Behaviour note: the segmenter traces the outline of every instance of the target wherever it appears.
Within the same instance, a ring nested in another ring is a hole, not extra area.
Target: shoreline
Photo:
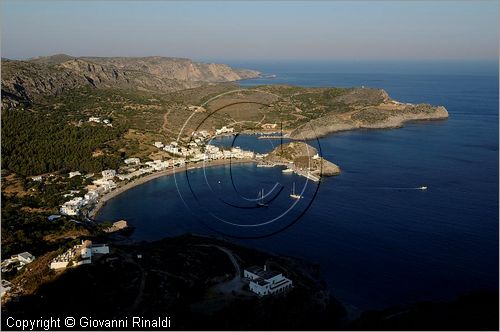
[[[107,193],[99,199],[98,203],[88,212],[87,216],[92,219],[94,219],[100,210],[105,206],[108,201],[133,188],[155,179],[166,176],[169,176],[178,173],[195,169],[210,167],[222,166],[232,164],[254,163],[256,161],[252,159],[224,159],[220,160],[216,160],[206,163],[198,163],[186,166],[172,168],[147,175],[133,180],[119,187],[112,191]]]
[[[109,200],[117,196],[130,189],[157,178],[174,174],[181,170],[183,171],[207,167],[221,166],[231,164],[238,164],[256,162],[256,160],[250,159],[224,159],[213,161],[193,164],[186,167],[171,168],[166,170],[153,173],[133,180],[104,195],[92,209],[87,214],[88,218],[94,219],[98,213],[106,204]],[[423,117],[419,114],[410,118],[393,117],[389,122],[370,126],[360,127],[350,126],[326,130],[326,132],[315,133],[315,138],[310,138],[307,134],[303,135],[303,140],[313,139],[330,135],[341,132],[362,130],[381,129],[391,129],[403,127],[405,123],[434,121],[445,120],[448,118],[448,113],[444,107],[440,110],[444,110],[446,114],[433,114],[430,116]],[[246,130],[241,133],[249,135],[265,135],[266,130]],[[282,137],[294,141],[298,139],[293,136],[293,131],[286,131],[287,137]],[[268,133],[277,133],[273,130],[269,130]],[[218,135],[221,137],[227,135]]]
[[[449,119],[449,114],[445,107],[441,106],[437,106],[435,112],[430,114],[424,114],[420,113],[401,115],[395,115],[383,121],[370,124],[359,124],[346,122],[333,124],[333,125],[322,126],[315,123],[322,118],[315,119],[297,128],[291,132],[288,138],[292,140],[310,140],[319,138],[342,132],[365,130],[392,129],[403,128],[406,124],[411,123],[434,121],[441,121]],[[312,126],[316,125],[313,130],[299,131],[306,125]],[[296,138],[300,134],[301,138]]]

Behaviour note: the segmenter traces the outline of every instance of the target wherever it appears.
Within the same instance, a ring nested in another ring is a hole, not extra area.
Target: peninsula
[[[332,176],[340,174],[340,168],[333,163],[319,156],[317,149],[306,143],[302,142],[291,142],[289,143],[281,144],[268,154],[264,159],[264,161],[271,164],[287,166],[290,169],[299,174],[318,181],[322,176]]]

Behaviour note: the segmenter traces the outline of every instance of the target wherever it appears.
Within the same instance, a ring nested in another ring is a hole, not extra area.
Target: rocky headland
[[[293,165],[294,170],[301,172],[307,172],[317,177],[328,176],[332,176],[340,174],[340,167],[318,155],[318,150],[307,143],[301,142],[291,142],[289,143],[281,144],[268,154],[264,159],[266,163]]]
[[[394,128],[401,127],[404,123],[412,121],[429,120],[439,120],[448,118],[448,112],[444,106],[433,106],[429,104],[418,104],[404,103],[391,99],[387,93],[381,89],[355,88],[349,92],[333,99],[343,107],[343,111],[329,112],[324,115],[311,120],[299,126],[291,131],[289,137],[293,139],[312,139],[330,134],[335,132],[359,129],[371,129]]]

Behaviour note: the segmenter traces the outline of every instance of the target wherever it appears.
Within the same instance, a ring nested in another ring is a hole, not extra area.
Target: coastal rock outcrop
[[[365,105],[353,106],[352,110],[343,113],[335,112],[330,112],[325,115],[307,122],[292,130],[289,136],[290,138],[304,140],[325,136],[331,133],[357,129],[372,129],[393,128],[402,127],[406,122],[424,120],[437,120],[449,118],[448,112],[444,106],[434,106],[427,104],[418,104],[400,103],[389,98],[385,91],[379,90],[384,92],[385,96],[378,105]]]
[[[266,156],[264,160],[269,163],[288,164],[292,164],[295,169],[300,172],[310,172],[310,174],[320,177],[323,176],[332,176],[340,174],[341,170],[337,165],[319,156],[317,149],[306,143],[302,142],[289,142],[281,145],[277,147]]]

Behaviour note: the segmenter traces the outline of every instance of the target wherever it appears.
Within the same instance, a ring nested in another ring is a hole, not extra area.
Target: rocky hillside
[[[167,316],[171,317],[171,329],[176,330],[276,330],[288,329],[311,330],[335,329],[345,316],[345,310],[337,300],[329,295],[317,266],[294,258],[274,256],[217,239],[189,235],[139,245],[110,245],[112,251],[110,255],[100,257],[93,256],[92,264],[69,269],[59,275],[49,271],[47,261],[43,264],[37,264],[40,258],[31,265],[32,273],[24,273],[11,282],[18,289],[22,289],[12,301],[4,296],[2,300],[2,326],[6,326],[5,319],[10,316],[28,318],[44,316],[61,317],[72,315],[79,321],[81,316],[105,319],[138,316],[153,319]],[[259,297],[250,291],[245,283],[241,282],[239,271],[254,265],[265,265],[274,271],[283,273],[293,281],[294,288],[278,296]],[[33,274],[43,277],[43,285]]]
[[[219,82],[237,81],[242,79],[255,78],[260,76],[259,72],[253,70],[241,69],[234,69],[225,64],[205,63],[200,63],[184,58],[175,58],[155,56],[147,57],[81,57],[77,58],[62,54],[45,57],[40,57],[29,60],[31,63],[54,65],[61,64],[71,60],[78,60],[121,70],[146,73],[162,79],[172,79],[184,81]]]
[[[283,144],[277,147],[265,157],[265,162],[276,163],[282,163],[286,164],[293,163],[294,168],[300,171],[310,171],[312,175],[323,176],[331,176],[340,174],[340,168],[331,162],[321,157],[314,157],[318,153],[317,149],[303,142],[291,142],[289,143]]]
[[[332,99],[344,105],[342,111],[330,111],[319,117],[310,120],[291,131],[290,138],[297,139],[312,139],[326,135],[335,132],[359,129],[369,129],[392,128],[401,127],[405,122],[423,120],[436,120],[448,118],[448,113],[445,107],[441,106],[434,106],[427,104],[418,104],[402,103],[391,99],[384,90],[357,88],[352,90],[348,93]]]
[[[45,96],[51,96],[58,95],[65,91],[79,87],[88,86],[95,88],[103,88],[110,87],[124,89],[136,89],[148,91],[167,92],[196,87],[208,82],[225,82],[257,77],[261,74],[255,71],[234,69],[224,64],[213,64],[197,63],[187,59],[159,57],[128,58],[122,57],[113,58],[97,57],[75,58],[64,54],[47,57],[42,57],[24,61],[13,61],[2,59],[2,103],[7,106],[15,105],[21,102],[31,103]]]

